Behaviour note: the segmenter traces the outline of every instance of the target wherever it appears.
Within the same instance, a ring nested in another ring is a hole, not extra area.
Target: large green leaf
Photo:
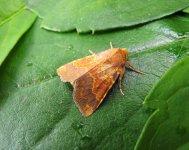
[[[115,0],[72,0],[70,3],[70,0],[60,0],[56,1],[56,3],[52,0],[28,0],[28,7],[38,13],[44,20],[41,26],[49,30],[58,31],[64,31],[77,30],[77,32],[87,32],[91,31],[94,32],[100,30],[105,30],[114,28],[127,27],[147,22],[169,15],[186,7],[189,6],[189,0],[172,0],[174,1],[166,0]]]
[[[6,22],[0,25],[0,66],[5,59],[14,46],[23,34],[28,30],[35,20],[36,16],[36,15],[28,10],[22,9],[22,10],[9,20]]]
[[[32,28],[21,39],[5,61],[0,69],[0,140],[0,145],[1,149],[72,149],[76,148],[87,149],[133,149],[143,127],[151,112],[145,109],[142,104],[144,98],[153,85],[161,76],[178,58],[183,56],[189,47],[189,23],[189,16],[174,16],[167,19],[160,20],[134,29],[108,32],[92,35],[79,35],[75,33],[67,33],[63,34],[54,32],[49,32],[40,28],[41,20],[38,20]],[[95,53],[109,48],[109,41],[112,41],[114,47],[127,47],[130,53],[129,58],[132,63],[147,74],[143,76],[129,70],[128,69],[123,80],[123,88],[126,95],[122,96],[116,84],[97,111],[93,115],[88,118],[84,118],[81,114],[73,101],[72,94],[72,87],[68,84],[61,82],[56,73],[56,69],[63,64],[84,56],[88,55],[88,49],[92,49]]]
[[[8,0],[10,1],[4,0],[0,0],[0,66],[9,53],[22,35],[26,32],[33,23],[36,17],[36,15],[28,10],[27,10],[24,8],[25,4],[25,0]]]
[[[166,148],[168,150],[173,150],[178,148],[187,150],[189,147],[188,143],[189,141],[189,120],[188,116],[189,112],[188,105],[189,107],[189,82],[187,74],[189,73],[189,57],[187,56],[176,63],[162,78],[145,99],[145,103],[150,106],[157,109],[152,115],[148,121],[145,127],[137,146],[137,149],[142,150],[149,150],[153,149],[153,150],[157,149],[157,150]]]

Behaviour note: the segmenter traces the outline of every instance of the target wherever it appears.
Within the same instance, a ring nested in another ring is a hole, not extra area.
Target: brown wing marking
[[[109,64],[103,65],[105,64],[99,64],[94,68],[76,80],[75,79],[74,86],[74,94],[73,96],[76,103],[79,108],[79,109],[84,116],[88,116],[94,112],[98,107],[105,97],[115,82],[119,75],[118,68],[116,67],[111,66],[111,64],[107,65]]]

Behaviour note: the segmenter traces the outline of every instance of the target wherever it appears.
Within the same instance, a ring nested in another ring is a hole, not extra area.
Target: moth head
[[[122,56],[127,59],[125,60],[127,60],[128,54],[128,50],[125,48],[120,48],[121,52],[122,52]]]

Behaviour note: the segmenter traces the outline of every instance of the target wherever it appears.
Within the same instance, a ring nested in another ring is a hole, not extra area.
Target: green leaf
[[[15,16],[13,15],[17,13],[15,12],[19,12],[25,5],[25,0],[7,0],[9,1],[5,0],[0,0],[0,25],[11,18],[11,17]]]
[[[188,100],[189,96],[189,81],[187,75],[189,71],[189,56],[188,56],[178,61],[169,71],[166,72],[166,73],[152,90],[146,98],[145,103],[151,107],[157,108],[156,110],[149,119],[145,126],[140,138],[136,149],[143,150],[148,150],[152,149],[155,150],[162,149],[166,148],[168,150],[172,150],[180,148],[181,149],[189,149],[188,141],[189,143],[189,131],[188,133],[189,125],[189,117],[188,119],[189,109],[188,110],[189,102]]]
[[[15,45],[20,38],[30,27],[33,23],[36,17],[36,15],[29,11],[24,8],[25,4],[25,0],[8,0],[10,1],[4,0],[0,0],[0,67],[1,65],[9,53]]]
[[[0,66],[4,60],[20,38],[31,26],[35,20],[36,16],[36,15],[28,10],[22,9],[16,15],[6,22],[0,25]]]
[[[189,47],[189,16],[174,16],[169,18],[161,20],[139,27],[128,30],[120,30],[92,35],[85,34],[81,35],[74,33],[67,33],[63,34],[54,32],[49,32],[40,28],[41,20],[39,19],[17,44],[12,52],[5,61],[0,69],[0,121],[0,149],[75,149],[79,148],[84,149],[133,149],[143,127],[151,112],[143,107],[143,100],[153,85],[170,66],[179,58],[185,55]],[[93,115],[88,118],[84,118],[79,111],[74,102],[72,96],[73,89],[69,84],[61,82],[56,73],[56,69],[62,65],[78,58],[89,55],[88,50],[91,49],[95,52],[99,52],[108,49],[111,40],[114,47],[127,47],[130,53],[129,58],[132,63],[147,74],[143,76],[128,69],[123,80],[123,89],[127,96],[122,96],[116,83],[100,107]]]
[[[189,7],[187,7],[187,8],[182,11],[188,13],[189,13]]]
[[[128,27],[139,24],[151,21],[174,13],[189,6],[189,0],[170,1],[166,0],[148,0],[150,1],[142,0],[113,0],[115,1],[109,0],[100,0],[96,1],[92,0],[72,0],[70,3],[70,0],[62,0],[64,1],[59,0],[55,3],[51,0],[46,1],[40,0],[29,0],[28,5],[29,7],[43,17],[44,20],[42,24],[42,27],[49,30],[61,32],[70,31],[75,29],[79,32],[87,32],[91,31],[94,33],[95,31],[111,29],[115,28]]]

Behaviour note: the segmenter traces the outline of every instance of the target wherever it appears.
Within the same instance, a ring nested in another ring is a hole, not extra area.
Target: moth
[[[63,82],[70,82],[74,89],[73,92],[73,98],[81,113],[86,117],[92,114],[98,107],[102,102],[106,96],[109,91],[112,87],[116,80],[118,80],[118,84],[119,86],[120,92],[124,95],[122,88],[122,81],[126,68],[126,64],[133,70],[139,73],[144,74],[133,66],[128,60],[128,50],[125,48],[113,48],[111,42],[110,44],[111,48],[105,51],[96,54],[90,50],[91,55],[85,57],[80,59],[76,60],[64,65],[57,69],[57,73],[60,77]]]

